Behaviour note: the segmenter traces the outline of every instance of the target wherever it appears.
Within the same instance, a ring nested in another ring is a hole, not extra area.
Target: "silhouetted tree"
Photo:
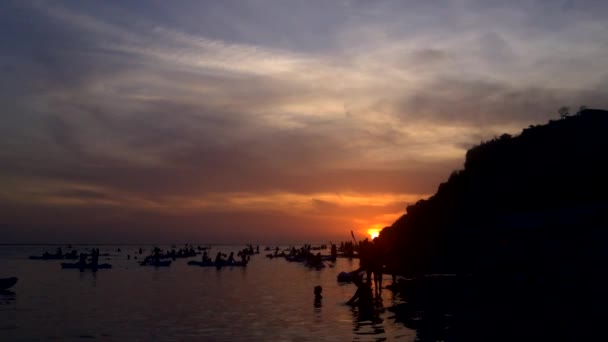
[[[584,111],[588,108],[587,107],[583,105],[582,104],[579,108],[578,113],[577,111],[577,115],[579,115]]]
[[[562,119],[566,118],[569,114],[569,112],[570,108],[568,106],[564,106],[558,109],[558,113]]]

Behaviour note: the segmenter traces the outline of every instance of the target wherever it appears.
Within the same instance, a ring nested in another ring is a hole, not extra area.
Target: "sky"
[[[125,242],[287,243],[349,240],[351,229],[362,239],[369,228],[383,228],[405,213],[406,206],[433,194],[452,171],[463,167],[466,150],[485,140],[557,118],[560,106],[608,108],[608,2],[603,0],[523,0],[383,1],[342,0],[94,1],[52,1],[6,0],[0,8],[0,243]]]

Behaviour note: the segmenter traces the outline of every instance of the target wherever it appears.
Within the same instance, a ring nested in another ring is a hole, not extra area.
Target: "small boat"
[[[48,254],[44,254],[41,256],[29,256],[29,259],[32,260],[62,260],[64,259],[63,255]]]
[[[40,256],[29,256],[30,261],[31,260],[61,260],[68,259],[73,260],[78,259],[78,255],[74,253],[67,253],[62,255],[52,254],[44,253],[46,254],[44,254]]]
[[[76,262],[78,263],[61,263],[61,267],[64,269],[94,269],[92,270],[101,269],[109,269],[113,267],[111,265],[106,263],[95,266],[92,264],[83,264]]]
[[[18,279],[17,277],[11,277],[9,278],[0,278],[0,290],[5,290],[12,287],[13,286],[17,283]]]
[[[217,268],[226,267],[242,267],[247,266],[247,262],[235,262],[231,263],[223,262],[218,264],[214,262],[208,262],[196,261],[192,260],[194,261],[190,261],[186,264],[193,266],[208,267],[219,267]]]
[[[163,261],[153,262],[155,261],[147,262],[141,262],[140,265],[143,266],[147,266],[162,267],[166,267],[170,266],[172,261],[170,260],[165,260],[167,261]]]

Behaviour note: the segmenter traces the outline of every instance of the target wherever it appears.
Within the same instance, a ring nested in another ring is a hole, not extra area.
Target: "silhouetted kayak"
[[[231,266],[242,267],[247,266],[247,262],[235,262],[231,263],[223,262],[218,264],[214,262],[191,261],[190,262],[189,260],[188,265],[204,267],[233,267]]]
[[[0,290],[5,290],[13,286],[17,283],[18,279],[17,277],[12,277],[8,278],[0,278]]]
[[[171,262],[170,260],[166,261],[150,262],[141,262],[140,265],[143,266],[147,266],[162,267],[166,267],[170,266]]]
[[[95,267],[91,264],[87,264],[83,265],[79,263],[61,263],[61,267],[64,269],[109,269],[113,267],[109,264],[105,263],[104,264],[100,264]]]
[[[34,256],[29,256],[29,259],[32,260],[55,260],[74,259],[78,259],[78,256],[66,255],[58,256],[60,255],[48,254],[50,255]]]

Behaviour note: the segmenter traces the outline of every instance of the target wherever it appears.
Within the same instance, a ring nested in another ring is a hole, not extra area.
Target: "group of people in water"
[[[238,263],[246,264],[250,261],[250,256],[253,254],[259,253],[259,247],[258,245],[254,251],[253,245],[248,245],[246,248],[237,252],[236,257],[241,259],[238,261],[235,257],[235,253],[231,252],[227,255],[221,252],[217,253],[214,261],[213,262],[217,265],[230,265]],[[212,261],[208,255],[206,251],[202,254],[202,263],[211,263]],[[225,259],[223,258],[228,257]]]

